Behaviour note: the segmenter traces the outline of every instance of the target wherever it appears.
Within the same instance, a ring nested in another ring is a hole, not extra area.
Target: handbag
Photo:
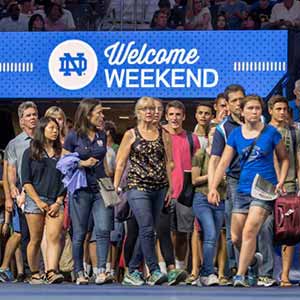
[[[274,242],[279,245],[284,245],[291,246],[295,245],[300,242],[300,197],[296,195],[285,195],[277,198],[275,202],[274,209]],[[295,166],[298,162],[296,154],[297,152],[297,142],[295,128],[290,126],[289,130],[290,129],[295,160]]]
[[[99,185],[100,193],[103,199],[105,207],[107,208],[109,207],[113,207],[117,205],[121,202],[121,200],[116,192],[112,182],[111,178],[107,177],[105,177],[97,180]]]
[[[184,173],[183,188],[178,198],[177,199],[178,202],[183,205],[188,207],[192,207],[194,194],[194,186],[192,185],[192,181],[191,172],[187,172],[185,171]],[[192,134],[191,132],[187,132],[187,137],[190,147],[191,159],[192,159],[194,151],[194,144]]]
[[[300,242],[300,197],[293,195],[288,195],[286,196],[282,196],[278,198],[275,202],[274,211],[274,239],[275,243],[279,245],[283,245],[292,246]]]

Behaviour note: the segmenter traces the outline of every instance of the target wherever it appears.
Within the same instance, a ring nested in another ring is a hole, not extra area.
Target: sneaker
[[[168,281],[168,278],[166,274],[164,274],[158,269],[153,272],[147,282],[148,286],[149,284],[150,286],[163,284],[163,283]]]
[[[201,281],[201,277],[200,276],[190,284],[193,286],[202,287],[203,286]]]
[[[108,283],[112,283],[113,281],[113,277],[109,274],[111,273],[99,273],[96,278],[95,281],[96,284],[99,285],[105,284]]]
[[[187,276],[186,272],[184,270],[176,269],[172,269],[174,270],[170,270],[167,275],[168,277],[168,285],[176,285],[186,280]]]
[[[14,281],[14,277],[11,271],[8,268],[4,270],[2,269],[0,269],[0,282],[9,282]]]
[[[79,285],[86,285],[90,282],[89,281],[87,274],[84,273],[86,272],[80,271],[77,273],[76,284]]]
[[[257,252],[256,252],[253,259],[252,263],[248,268],[248,278],[247,276],[248,284],[251,286],[256,286],[257,284],[257,275],[259,271],[259,268],[262,266],[263,262],[263,256],[261,253]]]
[[[20,283],[25,282],[26,277],[25,276],[23,273],[19,273],[13,282],[16,283]]]
[[[232,286],[233,284],[232,280],[224,276],[220,276],[222,277],[219,277],[219,286]]]
[[[132,272],[131,273],[127,272],[122,282],[122,286],[123,285],[140,286],[144,284],[145,283],[142,277],[142,273],[137,270],[136,270]]]
[[[95,283],[97,275],[93,273],[89,278],[89,283]]]
[[[215,286],[219,285],[219,281],[217,276],[215,274],[211,274],[207,276],[201,276],[200,278],[202,285],[207,286]]]
[[[0,282],[4,282],[2,283],[6,282],[9,282],[9,279],[4,270],[0,269]]]
[[[266,276],[261,276],[258,278],[257,285],[260,286],[267,287],[276,286],[277,284],[276,280],[270,277]]]
[[[234,275],[233,282],[233,286],[236,287],[250,287],[248,283],[245,278],[245,276],[240,275],[236,275],[235,277]]]

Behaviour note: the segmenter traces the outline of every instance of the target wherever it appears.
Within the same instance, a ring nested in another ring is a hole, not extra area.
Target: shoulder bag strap
[[[191,132],[187,131],[186,134],[187,134],[187,138],[189,143],[190,148],[191,160],[193,157],[194,151],[194,147],[193,134]]]
[[[245,164],[248,160],[252,152],[252,151],[256,144],[259,138],[265,130],[267,128],[267,124],[266,126],[265,124],[263,128],[258,135],[254,140],[251,145],[249,150],[245,158],[244,159],[242,164],[240,164],[240,169],[242,170]],[[242,128],[241,129],[242,131]]]

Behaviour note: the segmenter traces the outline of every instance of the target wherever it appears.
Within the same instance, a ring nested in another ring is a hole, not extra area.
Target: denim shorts
[[[24,213],[37,214],[44,214],[44,212],[39,208],[35,202],[30,196],[26,194],[25,201],[24,209]],[[56,202],[55,201],[54,199],[50,199],[46,197],[40,196],[40,199],[44,202],[48,204],[49,207],[51,205]],[[60,212],[63,212],[64,208],[62,204],[60,207]]]
[[[251,197],[250,195],[243,194],[238,192],[233,202],[233,208],[232,212],[235,213],[248,213],[251,206],[256,206],[260,207],[266,210],[270,213],[272,213],[275,201],[266,201]]]

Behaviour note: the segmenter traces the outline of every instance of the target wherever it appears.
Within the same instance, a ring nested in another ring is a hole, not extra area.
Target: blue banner
[[[0,33],[0,98],[77,98],[88,97],[111,98],[137,98],[145,95],[164,98],[213,98],[228,85],[234,83],[242,84],[248,93],[255,93],[265,97],[287,71],[287,31],[243,31],[159,32],[149,31],[147,32],[78,32]]]

